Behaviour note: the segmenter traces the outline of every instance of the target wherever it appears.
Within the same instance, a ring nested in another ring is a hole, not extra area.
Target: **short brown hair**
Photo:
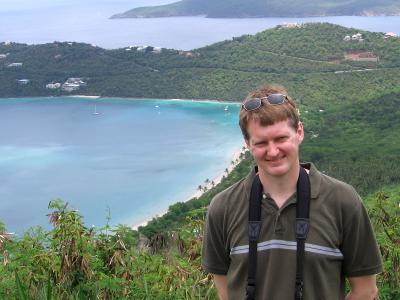
[[[252,111],[248,111],[241,107],[239,124],[243,135],[246,140],[250,139],[247,129],[248,124],[251,120],[259,122],[263,126],[269,126],[281,121],[288,120],[290,125],[297,131],[299,121],[299,117],[297,112],[295,103],[291,97],[287,95],[287,92],[283,86],[273,85],[267,85],[250,93],[243,102],[251,98],[261,98],[266,97],[269,95],[278,93],[286,95],[286,101],[279,105],[269,105],[263,101],[260,108]]]

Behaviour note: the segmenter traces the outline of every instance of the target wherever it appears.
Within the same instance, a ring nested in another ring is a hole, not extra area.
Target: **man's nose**
[[[279,149],[275,143],[269,143],[267,151],[268,156],[269,156],[273,157],[278,155],[279,153]]]

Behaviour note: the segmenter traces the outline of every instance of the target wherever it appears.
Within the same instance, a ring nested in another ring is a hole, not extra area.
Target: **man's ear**
[[[299,137],[299,141],[302,142],[304,138],[304,129],[303,125],[301,121],[299,121],[297,131],[297,133]]]
[[[244,141],[245,139],[245,143],[248,149],[250,150],[250,144],[249,140],[245,138]]]

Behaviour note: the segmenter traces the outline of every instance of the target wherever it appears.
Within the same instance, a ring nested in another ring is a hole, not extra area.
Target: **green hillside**
[[[338,0],[334,1],[330,0],[316,0],[312,1],[300,0],[295,1],[289,0],[250,0],[246,1],[238,0],[183,0],[175,3],[165,5],[148,7],[139,7],[120,14],[113,15],[111,18],[132,18],[155,17],[188,16],[194,16],[203,15],[213,18],[236,18],[259,17],[298,17],[321,16],[352,15],[396,15],[400,14],[400,4],[394,0]]]
[[[0,60],[0,92],[3,97],[37,96],[79,94],[121,97],[221,99],[228,100],[240,100],[249,91],[265,82],[277,82],[287,85],[293,94],[306,104],[319,102],[325,106],[332,102],[366,98],[365,92],[379,94],[389,91],[398,84],[400,60],[400,39],[385,40],[382,34],[361,31],[329,24],[306,24],[299,28],[274,28],[252,36],[244,36],[187,52],[162,48],[161,53],[154,53],[151,47],[141,51],[136,48],[107,50],[85,44],[56,42],[42,45],[0,44],[0,54],[9,54]],[[84,78],[87,84],[76,91],[63,93],[60,89],[52,90],[46,89],[46,84],[53,82],[63,83],[70,77]],[[345,54],[355,51],[370,53],[376,56],[377,62],[345,60]],[[363,33],[363,42],[342,40],[347,35],[352,35],[358,32]],[[23,85],[17,82],[21,79],[29,79],[30,83]],[[12,63],[22,63],[21,67],[7,67]],[[312,94],[321,84],[324,88],[318,88],[319,98]],[[359,72],[366,68],[375,70],[367,72]]]

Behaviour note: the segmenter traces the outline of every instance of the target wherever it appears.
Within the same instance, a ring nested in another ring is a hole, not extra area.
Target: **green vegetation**
[[[400,39],[385,40],[382,34],[361,31],[329,24],[316,24],[312,23],[299,28],[274,28],[252,36],[244,36],[188,52],[164,49],[159,53],[153,53],[151,48],[141,51],[136,48],[109,50],[78,43],[56,43],[42,45],[0,44],[0,53],[10,53],[7,57],[0,60],[0,89],[2,97],[45,96],[79,94],[119,97],[170,98],[240,100],[251,90],[266,82],[275,82],[283,84],[288,87],[291,94],[306,104],[325,106],[341,102],[363,101],[371,98],[371,94],[380,95],[399,85],[397,80],[400,76]],[[63,83],[70,77],[81,77],[87,82],[87,86],[71,93],[46,89],[46,84],[53,82]],[[345,60],[344,54],[351,51],[361,51],[372,52],[380,59],[376,62]],[[342,41],[346,35],[352,35],[358,32],[362,33],[364,41]],[[7,67],[10,63],[22,62],[22,67]],[[29,83],[24,85],[18,84],[18,79],[30,79]],[[366,68],[375,70],[359,72]]]
[[[172,299],[217,299],[211,278],[202,272],[200,259],[202,238],[204,225],[205,208],[190,211],[175,228],[153,236],[144,246],[137,232],[123,225],[113,229],[107,226],[98,230],[94,228],[84,228],[82,216],[71,210],[58,199],[49,204],[51,211],[49,218],[54,228],[47,232],[39,228],[34,228],[19,239],[11,239],[6,233],[5,227],[0,224],[0,293],[0,299]],[[378,286],[380,290],[380,299],[391,300],[400,298],[400,231],[398,225],[400,221],[400,185],[386,188],[368,196],[366,201],[377,236],[385,264],[385,271],[378,276]],[[233,180],[239,171],[228,176],[227,181]],[[137,247],[138,240],[141,247]]]
[[[316,0],[312,1],[300,0],[295,1],[285,0],[271,0],[267,1],[259,0],[244,1],[238,0],[184,0],[170,4],[158,6],[136,8],[123,13],[112,16],[114,18],[164,17],[179,16],[192,16],[203,15],[213,18],[224,18],[228,17],[232,18],[255,17],[304,17],[315,16],[338,15],[395,15],[400,13],[400,7],[397,1],[393,0],[372,0],[368,1],[358,0]]]

